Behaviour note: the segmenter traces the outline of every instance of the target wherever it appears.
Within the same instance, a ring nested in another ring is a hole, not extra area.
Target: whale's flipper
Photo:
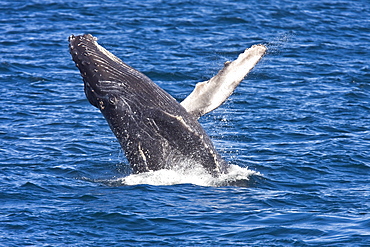
[[[229,97],[244,78],[260,60],[268,49],[263,45],[253,45],[252,47],[247,49],[235,60],[231,62],[226,62],[223,69],[220,70],[217,75],[213,77],[208,81],[197,83],[192,93],[180,103],[189,113],[198,118],[203,115],[217,108]]]

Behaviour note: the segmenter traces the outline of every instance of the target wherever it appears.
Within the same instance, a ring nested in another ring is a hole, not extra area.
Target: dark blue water
[[[368,0],[260,1],[160,1],[76,0],[24,1],[2,0],[0,7],[0,246],[370,246],[370,4]],[[129,64],[144,73],[179,100],[184,99],[192,90],[195,83],[212,77],[227,60],[234,60],[241,51],[254,44],[263,43],[269,47],[269,52],[226,103],[200,120],[224,158],[235,165],[236,172],[228,178],[233,183],[225,184],[209,183],[195,174],[180,179],[178,174],[160,173],[147,177],[136,177],[128,174],[128,166],[119,145],[99,111],[85,100],[82,80],[69,55],[67,38],[70,34],[90,33],[98,37],[101,44]]]

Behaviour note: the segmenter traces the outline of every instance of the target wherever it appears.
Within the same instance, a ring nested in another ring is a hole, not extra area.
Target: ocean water
[[[0,6],[0,246],[370,246],[370,4],[368,0],[345,1],[329,0],[297,1],[272,0],[230,1],[155,0],[133,1],[103,0],[41,0],[27,1],[1,0]],[[135,68],[141,71],[180,101],[190,93],[197,82],[206,80],[216,74],[225,61],[235,59],[246,47],[261,43],[268,46],[268,53],[241,84],[225,104],[199,119],[221,155],[233,165],[232,172],[219,179],[213,179],[200,171],[165,171],[136,175],[129,174],[129,166],[115,138],[99,111],[88,103],[83,92],[83,83],[68,51],[68,35],[90,33],[99,39],[99,43]]]

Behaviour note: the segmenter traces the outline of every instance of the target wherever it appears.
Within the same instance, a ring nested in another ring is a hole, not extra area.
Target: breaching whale
[[[133,173],[139,173],[164,169],[173,169],[177,167],[200,165],[214,177],[227,172],[228,165],[217,152],[208,136],[197,120],[201,116],[219,106],[227,99],[249,71],[255,66],[265,53],[266,47],[262,45],[256,45],[246,50],[234,62],[226,62],[224,67],[216,76],[205,82],[198,83],[193,91],[183,102],[179,103],[145,75],[129,66],[97,43],[97,39],[89,34],[69,37],[69,47],[72,58],[80,72],[84,83],[84,91],[89,102],[100,110],[119,142],[131,166]]]

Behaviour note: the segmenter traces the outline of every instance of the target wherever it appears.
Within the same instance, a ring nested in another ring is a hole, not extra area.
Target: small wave
[[[105,181],[99,181],[111,186],[134,185],[144,184],[157,185],[193,184],[200,186],[210,186],[214,187],[227,186],[248,186],[251,176],[261,176],[261,174],[255,171],[235,165],[231,165],[229,169],[228,173],[222,174],[218,177],[213,177],[202,168],[202,167],[185,170],[171,170],[165,169],[137,174],[132,174],[125,177],[112,179]]]

